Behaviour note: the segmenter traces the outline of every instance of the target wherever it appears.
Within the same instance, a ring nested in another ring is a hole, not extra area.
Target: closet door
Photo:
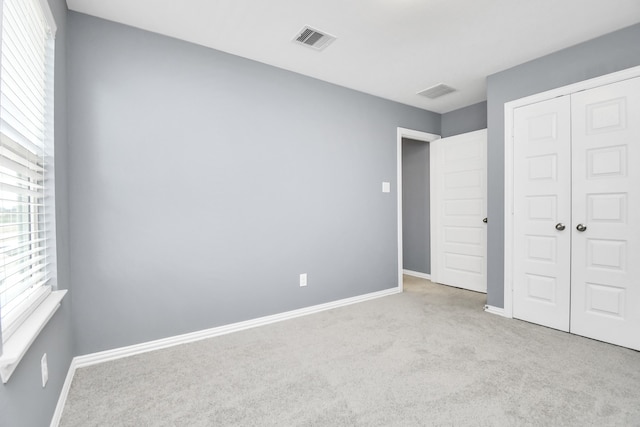
[[[572,95],[572,177],[573,181],[572,230],[572,255],[571,332],[596,339],[640,350],[640,77],[577,93]]]
[[[570,288],[571,202],[571,173],[570,96],[565,96],[518,108],[514,113],[514,214],[513,317],[565,331],[569,331]]]

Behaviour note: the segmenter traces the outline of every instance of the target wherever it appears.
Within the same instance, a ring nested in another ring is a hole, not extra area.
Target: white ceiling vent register
[[[301,30],[300,30],[293,40],[295,42],[312,48],[318,50],[322,50],[334,41],[336,37],[324,32],[315,29],[308,26],[306,26]]]
[[[417,93],[419,95],[421,95],[431,99],[435,99],[448,94],[456,91],[456,89],[452,87],[442,83],[435,85]]]

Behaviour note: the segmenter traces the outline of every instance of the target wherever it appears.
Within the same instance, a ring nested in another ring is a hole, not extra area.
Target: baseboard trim
[[[397,287],[389,289],[299,309],[208,329],[161,339],[119,348],[74,357],[69,368],[51,423],[51,427],[58,427],[70,389],[74,374],[77,369],[144,353],[202,340],[279,322],[353,304],[388,296],[403,292]]]
[[[415,277],[424,279],[431,280],[431,275],[429,274],[423,273],[405,269],[403,269],[403,274]]]
[[[504,308],[494,307],[496,306],[485,305],[484,307],[484,311],[492,314],[508,318],[510,317],[506,315]]]
[[[62,414],[70,389],[71,385],[77,366],[75,357],[71,362],[57,402],[53,416],[49,427],[58,427],[61,419]]]
[[[290,311],[203,330],[119,348],[89,354],[75,357],[76,367],[80,368],[152,351],[223,335],[295,318],[348,305],[395,294],[401,292],[397,287],[372,293]]]

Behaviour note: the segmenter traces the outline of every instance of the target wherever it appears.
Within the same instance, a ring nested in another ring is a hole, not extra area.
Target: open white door
[[[487,163],[487,131],[486,129],[433,141],[430,146],[432,177],[431,185],[432,199],[431,219],[432,223],[432,280],[435,282],[480,292],[486,292],[486,225]]]

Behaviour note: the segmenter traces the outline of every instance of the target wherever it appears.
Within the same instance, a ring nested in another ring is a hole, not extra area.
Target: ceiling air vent
[[[456,91],[456,89],[445,84],[441,83],[416,93],[419,95],[421,95],[431,99],[435,99],[448,94]]]
[[[308,26],[306,26],[294,37],[293,41],[299,43],[317,50],[322,50],[325,48],[336,39],[336,37],[326,33],[319,31]]]

